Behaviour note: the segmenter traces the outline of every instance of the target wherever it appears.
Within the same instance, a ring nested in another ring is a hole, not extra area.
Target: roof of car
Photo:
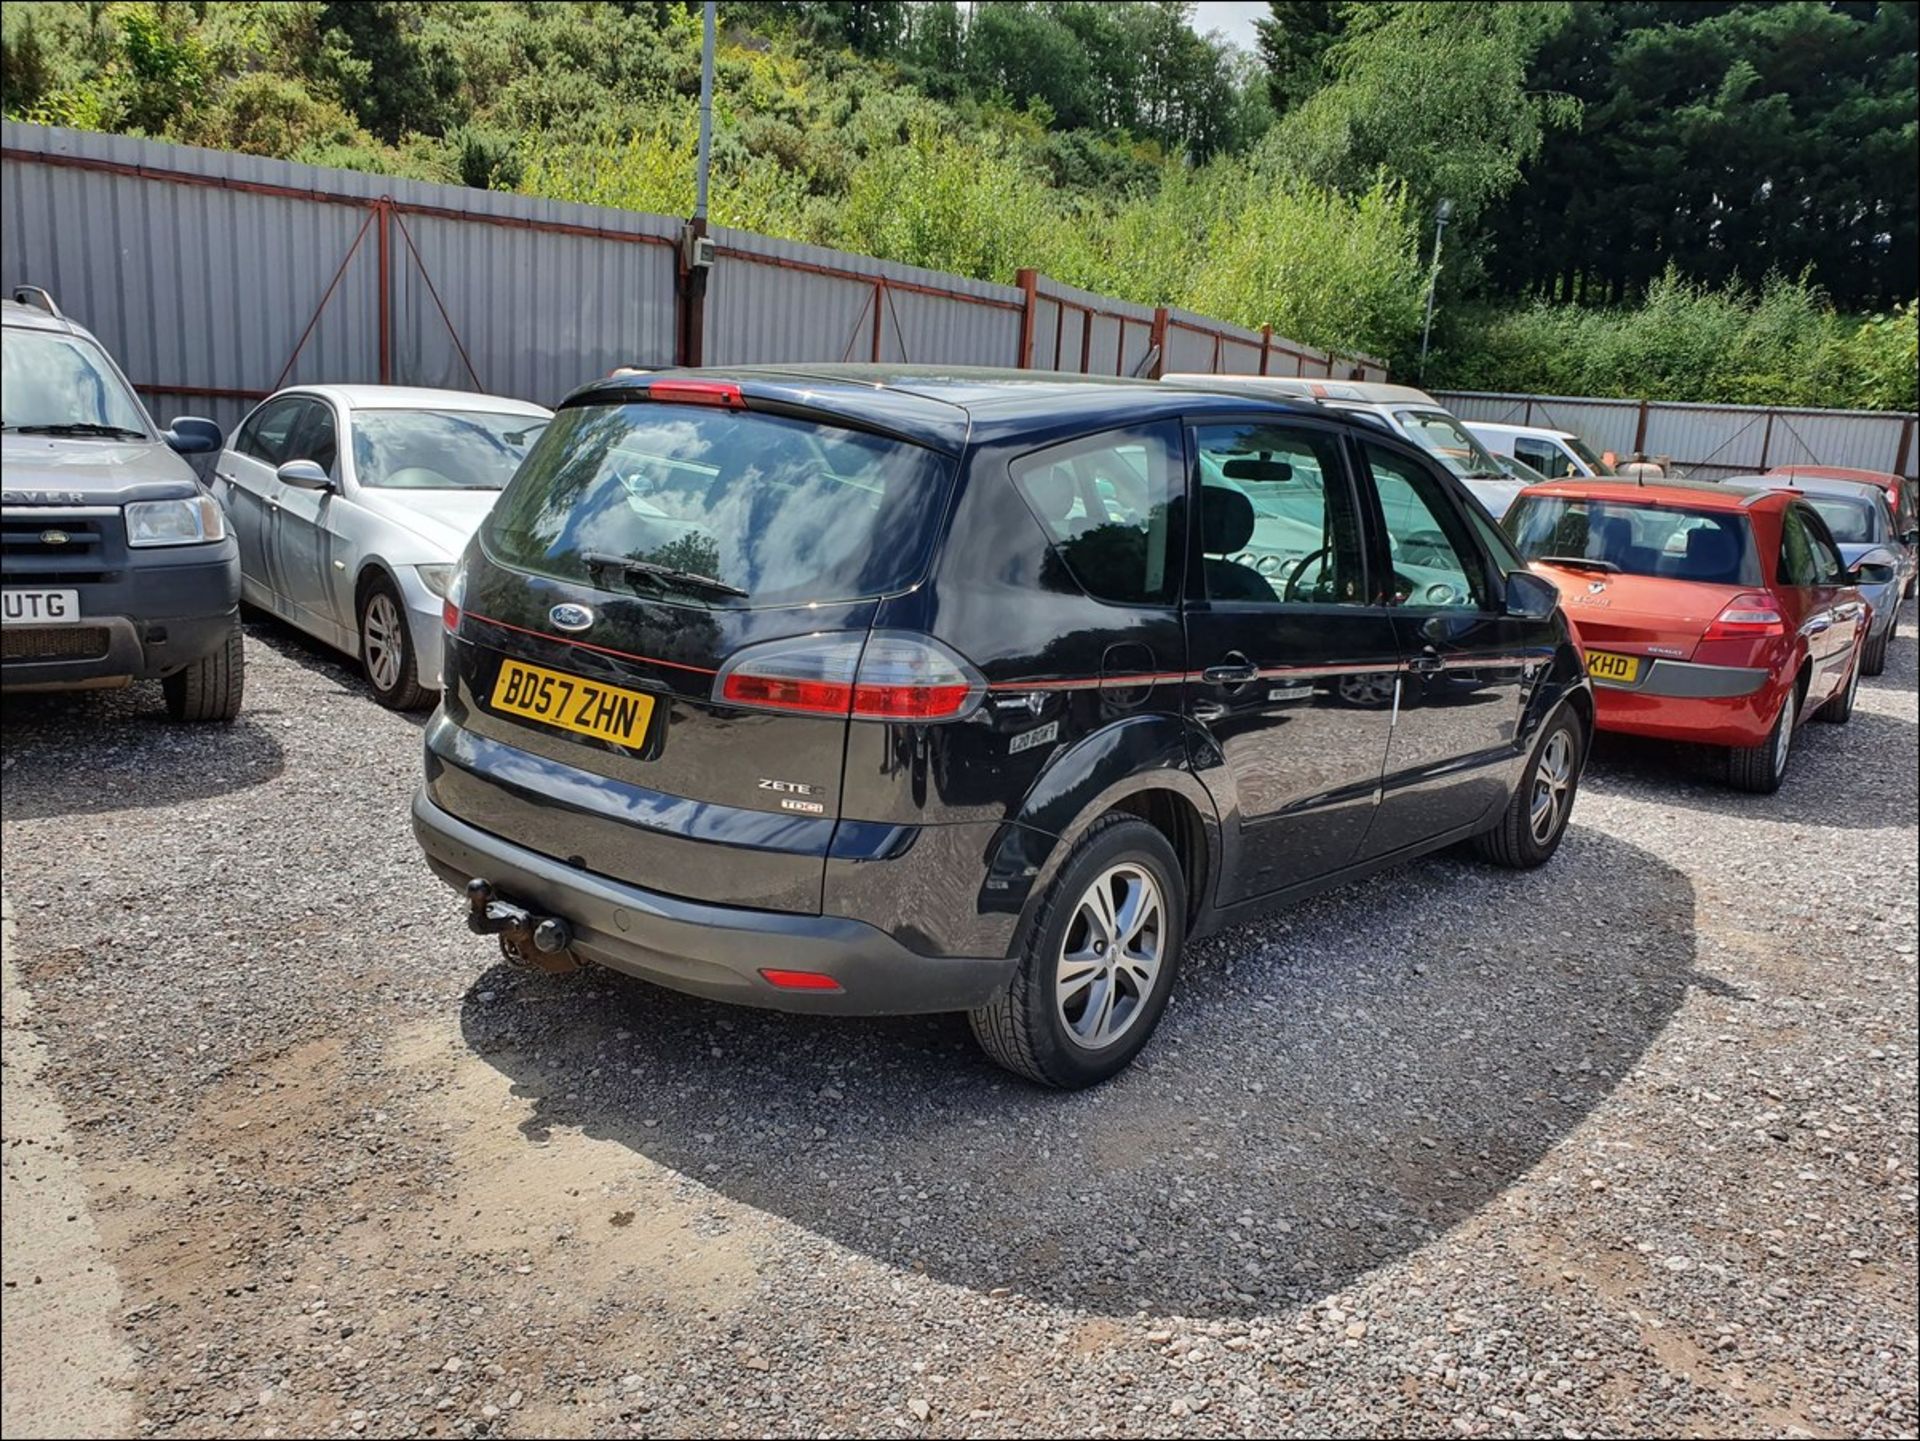
[[[1802,471],[1789,476],[1780,474],[1731,477],[1729,483],[1756,488],[1787,489],[1813,494],[1842,496],[1864,500],[1890,501],[1885,487],[1873,481],[1853,479]]]
[[[1237,374],[1173,373],[1162,377],[1163,383],[1214,388],[1228,388],[1248,393],[1373,404],[1413,404],[1442,408],[1433,396],[1414,387],[1383,382],[1371,382],[1310,377],[1286,377]]]
[[[473,392],[419,387],[321,384],[287,386],[285,392],[321,396],[351,410],[395,409],[422,410],[476,410],[543,417],[552,414],[546,407],[520,399]]]
[[[1012,369],[819,364],[666,370],[611,376],[577,389],[562,406],[628,399],[660,380],[694,380],[738,383],[748,399],[836,416],[954,453],[967,443],[1014,437],[1070,420],[1136,422],[1211,411],[1243,413],[1250,407],[1326,415],[1311,402],[1120,378]]]
[[[1891,472],[1835,466],[1807,465],[1775,466],[1769,473],[1769,477],[1812,477],[1868,483],[1884,487],[1900,484],[1903,478]]]
[[[1529,487],[1522,496],[1542,495],[1615,501],[1623,503],[1680,504],[1699,509],[1728,511],[1770,509],[1785,505],[1793,498],[1791,490],[1768,484],[1751,485],[1662,479],[1641,484],[1631,479],[1588,477],[1571,477]]]
[[[1566,440],[1578,439],[1576,433],[1567,430],[1542,426],[1473,420],[1463,420],[1467,427],[1476,432],[1495,432],[1511,436],[1540,436]]]
[[[23,304],[11,299],[0,299],[0,322],[6,325],[68,333],[80,332],[84,329],[68,318],[51,314],[37,306]]]

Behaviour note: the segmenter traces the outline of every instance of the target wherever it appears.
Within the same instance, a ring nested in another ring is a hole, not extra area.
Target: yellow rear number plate
[[[1638,678],[1641,658],[1605,652],[1589,652],[1587,658],[1589,673],[1592,679],[1631,684]]]
[[[650,696],[505,659],[502,664],[490,702],[492,709],[634,748],[641,746],[655,701]]]

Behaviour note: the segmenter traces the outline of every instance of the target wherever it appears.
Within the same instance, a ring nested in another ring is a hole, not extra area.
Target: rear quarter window
[[[511,567],[608,589],[623,585],[617,562],[629,560],[652,568],[648,576],[628,572],[625,584],[685,603],[714,606],[772,606],[859,599],[903,588],[921,576],[952,479],[952,461],[908,442],[794,418],[647,402],[569,407],[558,413],[534,445],[490,515],[481,537],[490,557]],[[725,590],[675,582],[665,571],[718,582]]]
[[[1045,449],[1013,461],[1010,472],[1016,489],[1048,537],[1051,557],[1042,579],[1057,589],[1078,586],[1097,599],[1123,604],[1170,605],[1177,601],[1183,576],[1177,497],[1184,491],[1177,459],[1178,430],[1166,425],[1107,432]]]

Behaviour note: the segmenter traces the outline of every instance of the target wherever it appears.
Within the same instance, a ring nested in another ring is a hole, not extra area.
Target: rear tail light
[[[956,719],[973,710],[985,689],[983,680],[961,656],[928,637],[912,633],[876,632],[866,638],[858,635],[800,637],[749,648],[731,659],[716,678],[714,698],[728,704],[786,712],[894,721],[935,722]]]
[[[1703,635],[1703,640],[1744,639],[1785,635],[1786,629],[1785,620],[1772,597],[1764,593],[1746,593],[1733,597],[1709,625]]]
[[[651,383],[647,388],[648,397],[653,401],[712,406],[733,409],[744,409],[745,403],[740,387],[735,383],[685,380],[659,380]]]

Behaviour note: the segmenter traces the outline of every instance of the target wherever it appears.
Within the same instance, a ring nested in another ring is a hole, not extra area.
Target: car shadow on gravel
[[[1576,825],[1555,865],[1520,876],[1441,859],[1378,877],[1197,945],[1158,1036],[1129,1073],[1094,1091],[1068,1095],[1031,1087],[986,1063],[959,1017],[861,1021],[806,1018],[709,1004],[596,970],[558,979],[493,967],[468,991],[461,1021],[467,1045],[533,1105],[521,1128],[532,1145],[562,1127],[616,1142],[720,1192],[888,1264],[982,1291],[1000,1288],[1099,1313],[1234,1314],[1307,1300],[1424,1245],[1504,1192],[1632,1070],[1694,984],[1725,988],[1695,974],[1695,894],[1682,873],[1624,841]]]
[[[156,680],[121,689],[8,695],[0,709],[0,803],[9,822],[172,805],[218,797],[272,780],[281,774],[286,760],[279,740],[244,709],[232,723],[185,724],[168,719],[161,685]]]
[[[1622,781],[1642,799],[1725,816],[1855,829],[1910,828],[1920,801],[1920,776],[1912,762],[1920,741],[1920,728],[1911,720],[1857,707],[1844,727],[1809,720],[1798,732],[1787,775],[1779,791],[1767,796],[1737,791],[1726,781],[1725,751],[1616,734],[1597,736],[1587,775],[1587,784],[1609,789]]]
[[[268,647],[290,663],[333,685],[338,693],[356,696],[372,706],[380,705],[359,662],[284,620],[249,605],[243,610],[245,627],[249,637]],[[422,728],[433,711],[428,707],[415,711],[391,711],[387,712]]]

